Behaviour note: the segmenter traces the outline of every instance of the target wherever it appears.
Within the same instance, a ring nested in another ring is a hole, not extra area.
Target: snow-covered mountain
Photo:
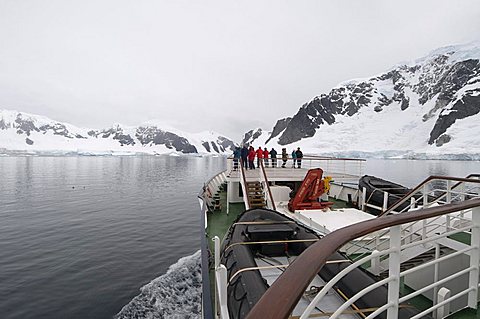
[[[293,117],[279,120],[271,131],[257,130],[246,133],[244,142],[275,147],[303,147],[308,153],[367,156],[377,155],[423,158],[480,158],[480,42],[465,45],[451,46],[438,49],[426,56],[411,62],[397,65],[386,72],[369,78],[352,80],[340,84],[328,93],[317,96],[303,105]]]
[[[193,134],[166,127],[154,122],[145,123],[137,127],[129,127],[116,124],[109,128],[99,130],[79,128],[67,123],[63,123],[41,116],[14,111],[0,110],[0,153],[26,153],[37,152],[66,154],[64,153],[83,154],[131,154],[138,153],[159,154],[174,153],[197,154],[206,154],[210,153],[219,154],[231,154],[236,145],[232,140],[212,131]]]

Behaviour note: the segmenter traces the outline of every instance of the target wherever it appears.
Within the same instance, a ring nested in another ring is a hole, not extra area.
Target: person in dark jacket
[[[233,154],[233,164],[234,162],[233,170],[236,171],[238,170],[238,163],[241,156],[241,151],[239,147],[235,147]]]
[[[272,167],[275,168],[277,167],[277,152],[273,147],[270,152],[270,157],[272,160]]]
[[[241,150],[241,156],[242,164],[243,164],[245,169],[248,169],[248,153],[249,153],[248,149],[246,145],[243,145],[242,149]]]
[[[300,151],[300,147],[298,147],[295,153],[296,155],[296,159],[298,168],[301,168],[301,164],[303,156],[303,154],[301,150]]]
[[[286,149],[287,148],[282,148],[282,159],[283,163],[282,164],[282,168],[285,168],[286,166],[287,161],[288,159],[288,155]]]

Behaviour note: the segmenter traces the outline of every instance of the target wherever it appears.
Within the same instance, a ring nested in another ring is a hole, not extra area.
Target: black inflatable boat
[[[222,245],[221,263],[227,267],[227,279],[229,283],[227,290],[228,298],[228,306],[230,318],[244,318],[258,301],[269,287],[265,279],[257,268],[256,258],[267,257],[297,256],[315,242],[322,238],[309,229],[298,224],[291,219],[277,212],[266,209],[250,209],[241,214],[231,227]],[[334,288],[345,298],[349,298],[378,280],[362,269],[357,268],[340,280]],[[355,302],[355,306],[361,309],[376,308],[387,303],[387,290],[386,286],[380,286]],[[350,265],[350,261],[340,263],[331,263],[324,266],[318,275],[325,281],[329,281],[339,272]],[[419,312],[414,308],[408,306],[400,308],[398,318],[409,318]],[[344,260],[349,258],[340,253],[335,253],[328,260]],[[386,318],[385,311],[376,318]]]
[[[379,207],[383,207],[384,197],[384,192],[387,192],[389,194],[388,198],[387,207],[391,207],[413,189],[373,176],[365,175],[360,178],[359,183],[359,188],[362,192],[365,186],[366,192],[366,198],[368,203]],[[396,209],[396,211],[400,211],[406,208],[410,205],[410,202],[405,202]],[[377,214],[380,212],[377,211],[373,214]]]

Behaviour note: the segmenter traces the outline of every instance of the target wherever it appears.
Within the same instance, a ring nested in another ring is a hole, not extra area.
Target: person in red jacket
[[[257,160],[257,167],[260,167],[260,161],[264,160],[263,159],[263,151],[261,147],[260,147],[256,150]]]
[[[264,159],[265,167],[269,167],[269,152],[267,148],[265,147],[263,151],[263,157]]]
[[[254,163],[254,159],[256,154],[254,149],[251,145],[249,148],[248,158],[249,168],[251,169],[255,169]]]

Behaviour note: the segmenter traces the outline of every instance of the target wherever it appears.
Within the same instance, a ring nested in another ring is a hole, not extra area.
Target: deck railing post
[[[427,184],[426,182],[423,186],[423,208],[427,208],[428,206],[428,189]]]
[[[370,269],[371,273],[378,276],[380,273],[380,256],[375,256],[377,257],[373,257],[371,261],[371,267]],[[372,254],[375,254],[379,252],[378,250],[374,250],[373,249]]]
[[[212,240],[213,242],[214,240],[214,251],[215,269],[217,269],[220,264],[220,240],[218,236],[214,236]]]
[[[387,210],[388,206],[388,199],[389,195],[388,192],[384,192],[383,204],[382,211],[383,212],[385,212]]]
[[[451,180],[447,180],[447,189],[446,200],[447,204],[450,204],[451,202],[452,197],[452,193],[451,193],[452,191]]]
[[[365,211],[366,199],[366,187],[363,187],[362,191],[361,206],[361,210],[364,211]]]
[[[393,251],[389,255],[389,278],[394,279],[388,283],[388,299],[393,305],[387,309],[387,318],[392,319],[398,319],[398,314],[400,282],[400,269],[401,257],[400,253],[401,249],[401,226],[394,226],[390,228],[390,247]]]
[[[228,309],[227,304],[227,270],[226,268],[222,263],[216,270],[218,280],[217,285],[218,292],[219,296],[220,314],[220,319],[229,319]]]
[[[476,207],[472,209],[472,221],[473,225],[471,231],[471,245],[473,249],[470,254],[470,266],[472,269],[469,274],[469,287],[473,290],[468,293],[468,307],[473,309],[477,309],[478,296],[479,274],[479,269],[480,255],[479,251],[480,239],[480,207]]]
[[[215,262],[214,266],[214,270],[216,271],[220,264],[220,240],[218,236],[214,236],[214,238],[212,239],[214,242],[214,262]],[[218,312],[218,308],[219,300],[218,289],[215,289],[215,313],[217,316]],[[214,276],[215,278],[215,282],[216,280],[216,276]]]
[[[433,281],[434,283],[438,282],[439,278],[439,263],[435,263],[434,268],[434,276]],[[434,305],[438,303],[437,297],[438,290],[438,286],[435,286],[433,289],[433,303]],[[435,245],[435,260],[438,260],[440,257],[440,246],[437,242]]]
[[[448,316],[450,311],[450,304],[448,303],[438,308],[435,314],[435,319],[440,319],[444,318]],[[450,290],[444,287],[443,287],[438,291],[437,298],[437,303],[440,303],[449,298],[450,298],[451,292]]]

